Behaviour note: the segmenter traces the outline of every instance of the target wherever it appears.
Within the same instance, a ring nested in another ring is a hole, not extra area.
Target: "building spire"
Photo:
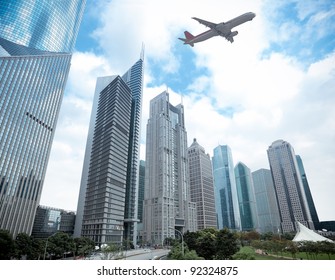
[[[145,46],[143,41],[142,43],[142,47],[140,57],[141,60],[144,61],[144,54]]]

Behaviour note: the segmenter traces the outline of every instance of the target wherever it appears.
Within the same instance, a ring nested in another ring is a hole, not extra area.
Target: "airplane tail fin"
[[[193,36],[190,32],[186,31],[183,33],[185,34],[185,38],[178,38],[178,39],[183,41],[185,43],[183,44],[188,44],[192,46],[193,48],[194,44],[195,43],[190,43],[189,41],[193,39],[195,36]]]
[[[196,36],[193,36],[190,32],[186,31],[184,33],[187,40],[190,40],[194,38]]]

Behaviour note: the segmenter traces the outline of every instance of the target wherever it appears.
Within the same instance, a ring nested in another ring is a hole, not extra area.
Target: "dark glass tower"
[[[74,46],[85,4],[83,0],[64,1],[2,0],[0,4],[0,228],[9,230],[15,237],[19,232],[31,233],[36,210],[39,202],[52,142],[65,86],[70,66],[71,52]]]
[[[303,185],[307,201],[308,206],[310,211],[312,220],[314,224],[315,229],[320,229],[319,226],[319,220],[318,216],[314,202],[312,195],[307,178],[303,163],[301,157],[298,155],[296,155],[298,166],[300,172]]]
[[[241,222],[241,230],[246,231],[259,230],[258,215],[257,216],[256,202],[254,188],[250,170],[245,164],[239,162],[235,167],[234,171],[235,173],[236,182],[238,198],[240,214]]]
[[[137,240],[137,225],[139,221],[138,218],[138,199],[139,177],[139,148],[141,116],[143,81],[143,71],[144,49],[142,49],[141,57],[122,77],[131,90],[132,96],[132,108],[131,115],[130,134],[128,155],[126,193],[124,225],[125,229],[124,234],[124,238],[136,244]]]

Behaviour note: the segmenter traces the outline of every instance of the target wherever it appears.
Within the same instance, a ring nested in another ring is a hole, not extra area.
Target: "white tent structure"
[[[320,241],[326,241],[331,242],[333,243],[334,241],[323,236],[318,234],[312,230],[311,230],[299,222],[295,222],[298,224],[298,231],[293,240],[294,242],[307,241],[317,242]]]

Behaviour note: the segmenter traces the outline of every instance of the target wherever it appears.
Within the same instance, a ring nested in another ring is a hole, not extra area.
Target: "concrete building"
[[[141,57],[123,76],[110,76],[98,78],[95,93],[89,130],[86,147],[77,211],[75,236],[87,236],[91,238],[99,245],[111,242],[121,243],[125,238],[135,245],[137,241],[138,205],[139,163],[139,146],[143,76],[143,49]],[[101,185],[105,188],[99,190],[99,200],[92,199],[96,194],[87,192],[93,188],[92,184]],[[103,214],[104,220],[95,219],[96,211],[100,211],[99,217]],[[84,216],[90,212],[93,217]],[[101,183],[101,178],[108,180]],[[103,201],[108,201],[108,204],[103,205]]]
[[[215,207],[214,188],[212,168],[211,160],[209,154],[206,154],[205,149],[199,145],[195,138],[193,142],[188,149],[188,158],[189,168],[190,184],[191,200],[196,203],[197,211],[197,223],[198,225],[197,230],[201,230],[207,228],[217,228],[217,223]]]
[[[78,203],[75,230],[75,237],[80,236],[88,237],[95,241],[98,246],[112,242],[121,244],[123,240],[127,172],[129,137],[130,133],[131,111],[132,98],[131,91],[123,79],[119,76],[98,77],[97,81],[87,141]]]
[[[195,203],[191,202],[187,158],[187,135],[185,126],[184,111],[183,105],[173,106],[169,101],[169,94],[165,91],[150,101],[150,112],[147,126],[146,149],[146,159],[145,194],[143,218],[144,225],[144,240],[148,243],[162,245],[166,238],[174,237],[183,232],[190,231],[195,231],[197,227],[196,214],[196,207]]]

